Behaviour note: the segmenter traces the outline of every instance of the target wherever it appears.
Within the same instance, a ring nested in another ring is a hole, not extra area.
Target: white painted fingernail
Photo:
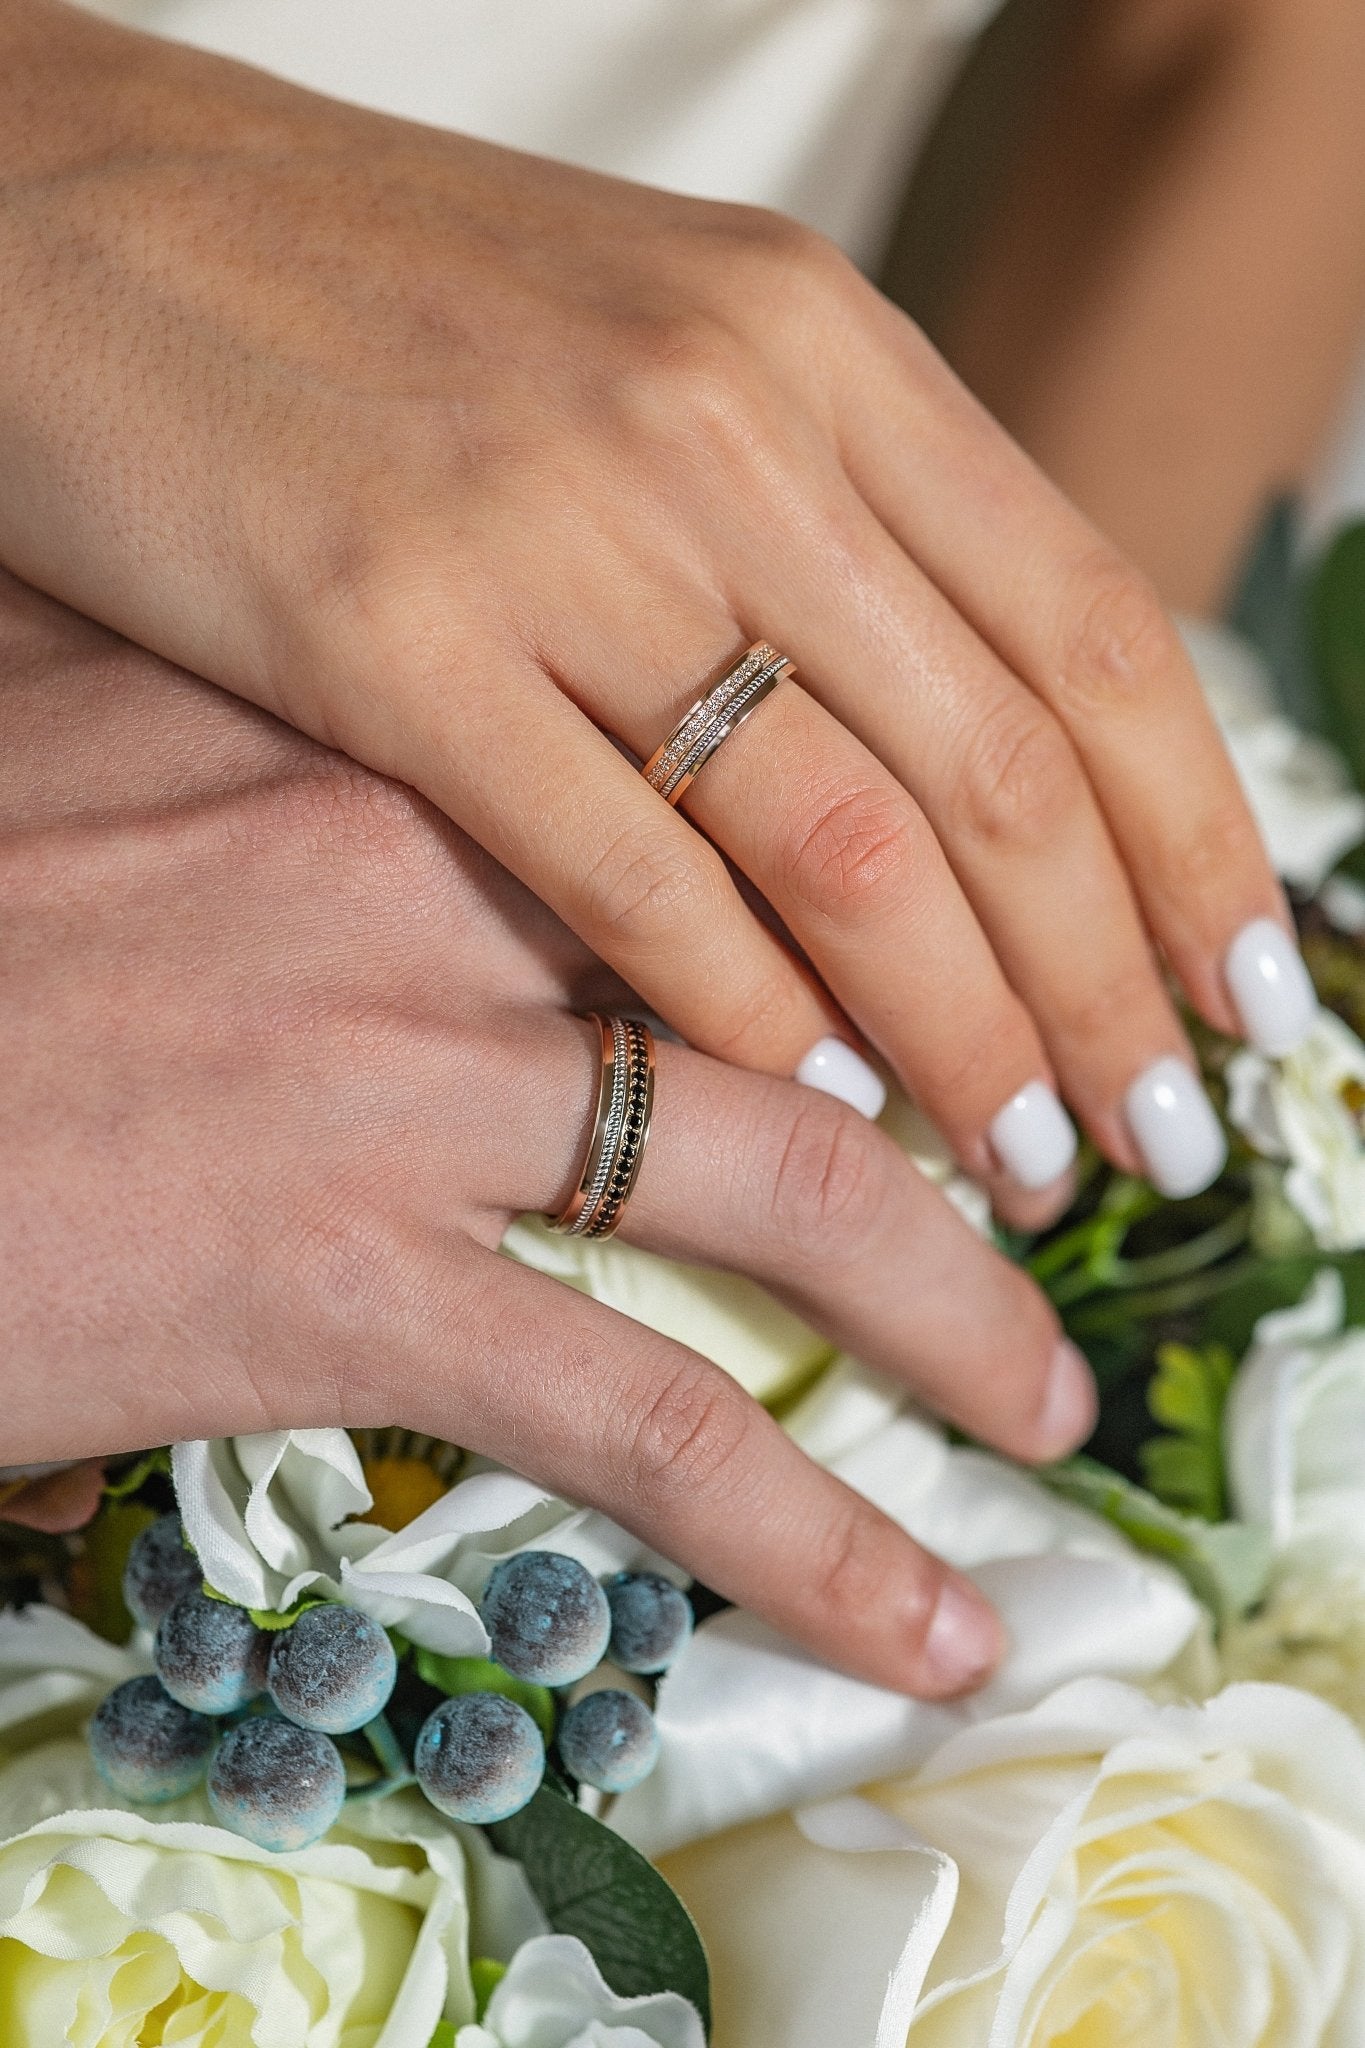
[[[875,1121],[885,1106],[887,1088],[871,1066],[846,1042],[831,1036],[821,1040],[804,1056],[796,1070],[795,1079],[802,1084],[833,1096],[850,1106],[867,1119]]]
[[[1212,1105],[1197,1076],[1180,1058],[1167,1055],[1150,1066],[1130,1086],[1124,1099],[1128,1123],[1156,1189],[1170,1198],[1184,1198],[1200,1192],[1219,1175],[1227,1156],[1226,1140]]]
[[[1318,1011],[1317,997],[1306,966],[1297,947],[1277,922],[1263,917],[1245,925],[1231,944],[1225,962],[1226,980],[1248,1041],[1264,1055],[1280,1058],[1294,1051],[1306,1036]]]
[[[1061,1458],[1073,1451],[1093,1434],[1098,1415],[1096,1383],[1086,1358],[1070,1340],[1060,1339],[1052,1358],[1035,1429],[1037,1455],[1051,1459]]]
[[[1074,1162],[1077,1146],[1075,1129],[1053,1090],[1045,1082],[1034,1080],[1014,1095],[997,1114],[989,1126],[989,1140],[1001,1166],[1023,1189],[1040,1190],[1053,1184]]]

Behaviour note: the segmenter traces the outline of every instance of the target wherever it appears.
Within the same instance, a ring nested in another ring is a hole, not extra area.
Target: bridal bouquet
[[[1278,866],[1293,892],[1323,1010],[1305,1046],[1279,1063],[1201,1033],[1198,1051],[1232,1143],[1221,1180],[1198,1199],[1174,1204],[1090,1157],[1071,1213],[1040,1238],[1004,1241],[1049,1292],[1101,1382],[1102,1419],[1086,1455],[1031,1473],[949,1435],[746,1283],[518,1223],[504,1248],[711,1355],[771,1407],[805,1449],[979,1582],[1005,1617],[1013,1649],[984,1692],[950,1705],[910,1702],[824,1668],[608,1523],[450,1445],[395,1432],[300,1431],[199,1443],[0,1480],[0,2039],[7,2048],[141,2048],[867,2048],[1313,2048],[1365,2042],[1365,1002],[1365,889],[1353,872],[1365,828],[1365,528],[1348,531],[1304,580],[1275,521],[1244,589],[1234,629],[1191,628],[1191,647]],[[984,1231],[986,1208],[903,1101],[888,1126]]]

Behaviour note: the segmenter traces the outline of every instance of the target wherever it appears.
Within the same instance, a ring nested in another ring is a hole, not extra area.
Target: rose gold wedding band
[[[701,698],[686,713],[641,770],[648,783],[671,805],[676,806],[693,779],[717,750],[784,677],[793,673],[791,661],[767,643],[758,642]]]
[[[653,1102],[655,1067],[655,1041],[647,1026],[633,1018],[610,1017],[594,1012],[588,1014],[601,1033],[601,1072],[595,1122],[577,1189],[551,1227],[563,1233],[598,1240],[610,1237],[619,1226],[635,1186],[649,1131]]]

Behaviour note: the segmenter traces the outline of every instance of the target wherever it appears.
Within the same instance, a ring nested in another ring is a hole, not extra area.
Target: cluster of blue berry
[[[345,1761],[336,1739],[378,1727],[399,1678],[399,1661],[385,1629],[359,1611],[332,1602],[306,1608],[286,1629],[262,1630],[242,1608],[207,1594],[176,1514],[164,1515],[132,1545],[124,1578],[125,1600],[136,1621],[155,1632],[155,1675],[130,1679],[106,1696],[91,1723],[94,1762],[115,1791],[141,1804],[181,1797],[205,1778],[209,1801],[220,1822],[263,1848],[281,1851],[308,1845],[337,1821],[348,1787]],[[668,1668],[690,1634],[693,1612],[683,1593],[657,1574],[622,1572],[601,1583],[573,1559],[553,1552],[522,1552],[502,1562],[490,1577],[481,1608],[495,1660],[510,1677],[556,1692],[579,1684],[607,1658],[622,1671],[651,1677]],[[504,1692],[481,1689],[445,1699],[424,1717],[414,1741],[410,1775],[437,1809],[453,1819],[487,1826],[520,1810],[539,1787],[546,1767],[546,1740],[533,1714]],[[658,1737],[651,1709],[631,1691],[607,1685],[588,1692],[558,1713],[553,1742],[568,1775],[610,1793],[641,1783],[657,1760]]]

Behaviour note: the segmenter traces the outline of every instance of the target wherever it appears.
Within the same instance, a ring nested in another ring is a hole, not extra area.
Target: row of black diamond
[[[643,1141],[647,1102],[648,1068],[647,1038],[644,1029],[636,1020],[626,1020],[627,1048],[627,1094],[623,1129],[612,1174],[602,1202],[584,1234],[590,1238],[602,1237],[611,1230],[630,1188],[636,1161]]]

